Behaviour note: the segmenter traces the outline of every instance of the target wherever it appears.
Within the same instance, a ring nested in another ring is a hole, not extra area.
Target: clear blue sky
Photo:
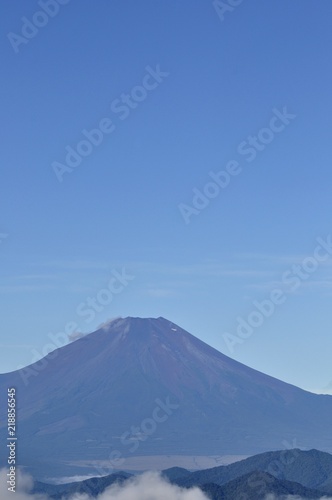
[[[331,187],[331,119],[332,113],[331,28],[332,3],[328,0],[247,0],[219,17],[212,1],[111,0],[70,0],[48,18],[37,1],[19,0],[1,5],[0,27],[2,63],[1,98],[2,115],[0,252],[1,264],[1,373],[30,363],[50,340],[48,334],[62,332],[69,321],[78,325],[71,329],[86,333],[113,316],[167,317],[223,352],[248,365],[309,390],[332,390],[331,350],[332,318],[332,256],[320,264],[292,290],[283,282],[284,302],[230,352],[224,333],[236,335],[239,315],[245,320],[255,308],[252,302],[265,300],[295,264],[314,254],[318,239],[332,234]],[[65,165],[66,147],[74,148],[106,117],[108,129],[98,146],[87,146],[89,154],[59,181],[53,167],[55,161]],[[225,170],[233,159],[237,171],[215,197],[206,201],[204,210],[193,207],[194,188],[202,192],[211,178],[208,172]],[[87,310],[86,301],[107,287],[110,281],[119,293],[100,294],[93,316],[78,314],[77,307]],[[123,286],[113,273],[124,268],[134,279]],[[181,203],[194,208],[185,223]],[[274,119],[285,107],[292,118]],[[44,27],[28,27],[23,17]],[[248,143],[260,137],[250,154]]]

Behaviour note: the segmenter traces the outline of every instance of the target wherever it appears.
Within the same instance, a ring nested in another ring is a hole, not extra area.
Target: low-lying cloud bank
[[[112,485],[96,498],[85,494],[75,494],[71,496],[69,500],[210,500],[199,488],[183,489],[169,483],[156,472],[148,472],[130,479],[123,485]],[[19,470],[17,474],[17,487],[15,493],[8,491],[7,476],[7,470],[3,468],[0,472],[0,500],[51,500],[47,495],[39,494],[32,494],[33,484],[32,478]],[[283,496],[281,500],[303,500],[300,496]],[[267,495],[265,500],[280,500],[280,498],[273,495]],[[324,496],[319,500],[332,500],[331,497]]]
[[[123,485],[113,485],[97,497],[98,500],[210,500],[199,488],[183,489],[169,483],[161,477],[159,473],[149,472],[131,479]],[[18,471],[17,480],[17,488],[15,493],[8,491],[7,476],[7,472],[4,468],[0,473],[0,496],[1,500],[50,500],[48,496],[30,493],[33,487],[33,482],[30,476]],[[74,494],[69,500],[96,500],[95,498],[85,494]]]

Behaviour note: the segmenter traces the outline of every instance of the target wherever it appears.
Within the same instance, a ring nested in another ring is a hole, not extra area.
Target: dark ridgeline
[[[326,495],[332,495],[332,455],[314,450],[306,451],[294,450],[271,452],[251,457],[238,463],[195,472],[191,472],[185,469],[176,467],[163,471],[162,476],[173,484],[186,488],[197,486],[203,490],[212,500],[238,500],[242,498],[249,500],[265,500],[268,494],[273,494],[277,498],[284,498],[288,495],[293,495],[305,499],[319,499]],[[85,493],[95,498],[111,485],[115,483],[123,485],[132,475],[121,472],[104,477],[89,479],[85,481],[55,486],[41,483],[35,483],[34,493],[45,493],[55,500],[63,500],[70,497],[76,493]]]

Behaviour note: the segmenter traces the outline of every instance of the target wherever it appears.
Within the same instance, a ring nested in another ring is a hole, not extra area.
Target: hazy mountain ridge
[[[276,498],[281,499],[293,495],[298,499],[320,499],[322,496],[322,492],[307,488],[298,483],[285,480],[280,480],[265,472],[259,471],[255,471],[235,479],[222,486],[215,484],[205,484],[201,486],[202,491],[208,494],[211,500],[236,500],[240,499],[253,500],[266,500],[268,495],[272,495]]]
[[[196,472],[192,472],[179,468],[174,468],[163,471],[162,476],[167,478],[171,483],[182,487],[191,488],[197,486],[213,500],[237,500],[242,497],[248,500],[264,500],[267,495],[273,495],[277,498],[285,498],[289,495],[295,495],[304,499],[318,499],[328,494],[332,495],[332,488],[326,488],[326,477],[332,478],[332,455],[312,450],[305,452],[298,450],[288,450],[286,456],[284,451],[261,454],[231,465]],[[123,485],[128,478],[134,477],[122,472],[108,476],[89,479],[85,481],[61,485],[35,484],[34,493],[47,493],[52,499],[57,500],[70,497],[76,493],[88,493],[92,498],[105,491],[107,487],[117,482]],[[275,466],[275,475],[266,471],[267,463],[274,466],[278,464],[279,474]],[[290,459],[296,457],[295,461]]]
[[[268,452],[256,455],[232,464],[194,472],[182,476],[175,479],[176,483],[182,486],[201,485],[207,483],[214,483],[218,485],[223,485],[240,477],[259,471],[273,475],[276,479],[289,481],[299,483],[305,487],[320,491],[332,495],[332,455],[327,453],[316,450],[305,451],[297,449]]]
[[[124,472],[118,473],[103,477],[96,477],[81,481],[57,485],[50,484],[39,482],[35,482],[33,490],[33,494],[46,494],[51,498],[55,500],[61,500],[65,497],[70,497],[76,494],[82,494],[86,493],[92,497],[96,497],[107,489],[111,485],[115,483],[120,484],[124,483],[131,475]]]

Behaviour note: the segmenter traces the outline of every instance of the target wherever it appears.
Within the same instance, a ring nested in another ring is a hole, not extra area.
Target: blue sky
[[[331,345],[332,256],[313,262],[318,237],[326,241],[332,233],[331,200],[331,56],[331,1],[287,0],[245,0],[223,14],[212,1],[108,0],[63,0],[51,17],[41,6],[44,2],[19,0],[3,7],[0,23],[3,77],[0,83],[3,119],[1,158],[2,176],[0,233],[1,279],[1,373],[31,363],[57,333],[67,330],[87,333],[114,316],[166,317],[231,357],[268,374],[310,390],[332,392]],[[282,299],[262,322],[243,338],[236,333],[240,317],[245,320],[276,289],[283,291]],[[284,282],[284,273],[294,274],[293,265],[308,266],[313,268],[292,288]],[[75,167],[66,162],[67,152],[82,151]],[[212,172],[227,180],[224,186],[210,185]],[[98,301],[93,314],[85,314],[89,297]],[[98,145],[84,142],[92,129],[105,128],[93,136]],[[134,279],[115,278],[116,272]]]

